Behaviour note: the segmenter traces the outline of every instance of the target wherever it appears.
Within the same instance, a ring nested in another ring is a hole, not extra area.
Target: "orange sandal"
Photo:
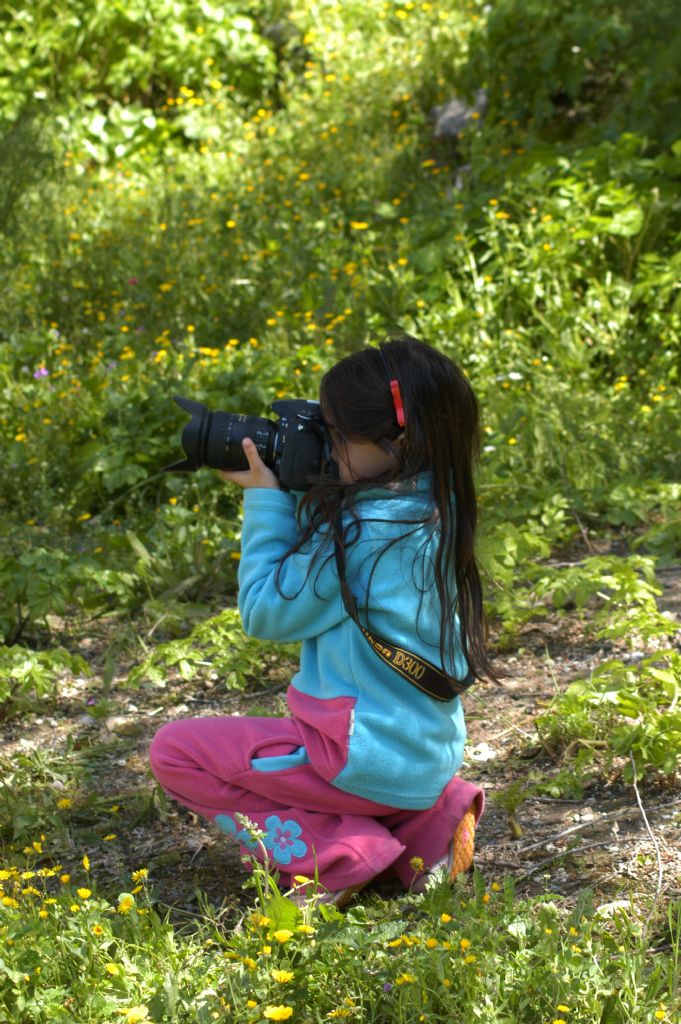
[[[447,854],[419,876],[411,886],[411,891],[415,893],[424,893],[428,879],[436,875],[446,875],[451,882],[461,873],[472,870],[474,855],[476,817],[473,810],[468,810],[464,815],[455,830]]]

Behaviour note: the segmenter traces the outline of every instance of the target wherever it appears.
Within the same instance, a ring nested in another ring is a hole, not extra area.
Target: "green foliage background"
[[[246,688],[275,654],[244,638],[233,608],[239,544],[239,495],[207,470],[187,477],[162,473],[177,456],[183,417],[171,399],[178,392],[229,410],[265,415],[273,397],[315,395],[322,372],[343,354],[405,329],[456,357],[470,376],[484,409],[485,437],[479,480],[488,604],[500,647],[513,642],[520,625],[551,610],[582,609],[599,635],[652,646],[635,666],[615,658],[571,688],[537,725],[542,741],[557,749],[579,736],[670,780],[678,773],[680,673],[669,622],[656,609],[655,567],[679,562],[680,542],[681,29],[675,0],[509,0],[442,2],[358,0],[198,0],[37,0],[0,9],[0,225],[3,277],[0,292],[0,706],[5,716],[35,712],[59,695],[63,679],[91,674],[105,704],[122,664],[136,663],[126,682],[161,686],[167,671],[187,680],[213,672],[227,687]],[[4,909],[17,945],[2,991],[17,1020],[72,1020],[65,997],[82,973],[71,966],[86,948],[104,978],[103,947],[90,946],[63,898],[56,919],[27,921],[8,894]],[[601,951],[626,949],[613,928],[597,925],[593,961],[607,964],[608,977],[590,974],[574,942],[551,950],[583,997],[584,1020],[638,1021],[668,1018],[661,994],[677,984],[670,963],[646,976],[634,953],[621,965]],[[559,984],[531,983],[543,910],[517,909],[510,893],[501,913],[510,940],[495,998],[485,996],[485,1020],[549,1020],[568,997]],[[117,1007],[152,997],[153,1019],[232,1019],[199,980],[204,946],[179,943],[198,1000],[184,1001],[152,956],[107,992],[103,983],[82,1004],[88,1020],[107,1020]],[[176,946],[170,926],[135,916],[115,921],[109,948],[122,957],[154,949],[160,963]],[[52,822],[23,792],[34,768],[18,766],[3,802],[20,843]],[[315,998],[326,1014],[343,1007],[332,978],[360,962],[331,927]],[[457,140],[434,138],[434,109],[456,94],[471,99],[481,87],[487,91],[487,114],[469,117]],[[276,991],[258,974],[256,1009],[247,1014],[249,932],[228,989],[241,1020],[256,1020]],[[420,1020],[420,995],[404,981],[396,1005],[377,990],[366,1005],[374,1020]],[[484,1002],[473,968],[465,989],[440,992],[433,1019],[453,1019]],[[624,553],[567,565],[550,559],[585,536]],[[112,624],[109,647],[88,664],[78,646],[97,618]],[[54,968],[49,990],[30,980],[41,959],[30,943],[40,927]],[[380,980],[394,976],[381,950]],[[70,953],[52,956],[62,935]]]

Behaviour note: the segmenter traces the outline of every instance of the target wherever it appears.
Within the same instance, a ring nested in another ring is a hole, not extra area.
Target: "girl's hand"
[[[253,441],[249,438],[244,438],[242,446],[249,465],[249,469],[244,471],[218,471],[222,478],[229,482],[234,482],[245,489],[252,488],[281,489],[277,477],[263,462]]]

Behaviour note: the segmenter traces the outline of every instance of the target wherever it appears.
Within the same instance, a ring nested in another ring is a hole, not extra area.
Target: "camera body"
[[[247,470],[248,464],[242,448],[243,438],[251,437],[263,461],[275,474],[283,490],[308,491],[314,478],[324,475],[337,476],[337,469],[331,457],[331,438],[321,415],[319,402],[302,399],[288,399],[275,401],[270,408],[280,418],[276,421],[259,417],[209,410],[204,403],[174,395],[175,402],[192,416],[182,432],[182,444],[186,459],[163,468],[167,471],[186,472],[195,471],[205,465],[212,468],[232,471]]]

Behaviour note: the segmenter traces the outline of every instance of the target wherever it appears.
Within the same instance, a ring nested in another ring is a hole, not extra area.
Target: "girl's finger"
[[[260,469],[264,466],[256,445],[250,438],[245,438],[242,443],[242,447],[250,468],[252,470]]]

